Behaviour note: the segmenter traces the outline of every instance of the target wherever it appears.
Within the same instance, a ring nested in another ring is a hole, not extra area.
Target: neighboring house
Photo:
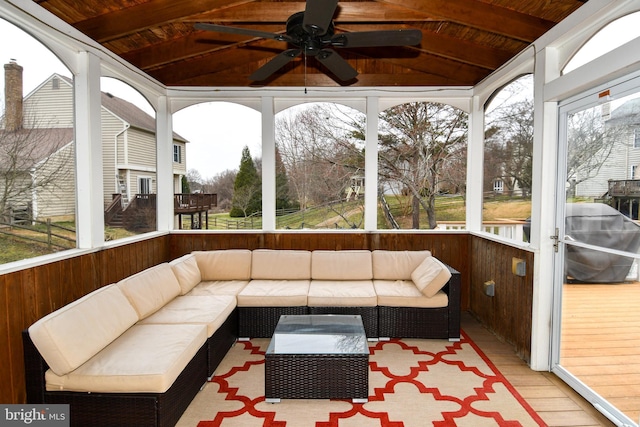
[[[640,179],[640,133],[640,97],[626,102],[612,111],[610,117],[605,122],[605,138],[613,139],[611,152],[598,170],[590,178],[578,183],[574,193],[578,197],[605,197],[609,189],[609,181],[622,180]],[[584,177],[577,177],[579,182]]]
[[[46,158],[40,158],[30,167],[32,176],[37,178],[39,170],[43,172],[49,167],[65,170],[56,181],[33,192],[29,198],[34,218],[45,218],[71,215],[75,214],[75,198],[73,126],[74,113],[73,106],[73,81],[66,77],[54,74],[23,98],[24,116],[22,127],[26,129],[38,128],[38,132],[49,133],[51,144],[57,144],[57,150],[43,150]],[[156,194],[156,154],[155,119],[134,105],[108,93],[102,93],[102,129],[104,201],[105,208],[110,205],[116,195],[121,195],[122,207],[126,207],[138,194]],[[174,132],[173,137],[173,171],[174,193],[181,193],[181,179],[186,173],[186,140]],[[7,102],[5,116],[10,117],[11,102]],[[13,80],[7,76],[7,84]],[[4,93],[12,93],[11,87]],[[5,76],[8,71],[5,65]],[[11,67],[14,73],[16,67]],[[20,74],[22,69],[18,66]]]
[[[625,102],[612,111],[610,115],[603,116],[604,124],[604,139],[602,155],[604,159],[598,167],[594,166],[590,169],[583,167],[582,175],[577,173],[574,180],[567,184],[568,196],[587,197],[610,205],[626,215],[634,219],[638,219],[640,208],[640,97]]]

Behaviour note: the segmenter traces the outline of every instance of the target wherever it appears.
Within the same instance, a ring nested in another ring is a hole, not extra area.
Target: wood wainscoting
[[[534,256],[533,252],[476,236],[471,236],[470,263],[470,311],[483,324],[500,338],[512,345],[519,356],[528,363],[530,360],[531,348],[533,286],[533,270]],[[512,272],[512,258],[523,259],[526,264],[525,276],[519,276]],[[483,283],[491,280],[495,282],[495,295],[491,297],[485,294]]]

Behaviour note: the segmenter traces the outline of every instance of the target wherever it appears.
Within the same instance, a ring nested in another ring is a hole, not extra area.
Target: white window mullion
[[[103,188],[103,169],[101,127],[100,59],[89,52],[79,52],[78,57],[78,66],[79,72],[75,77],[74,83],[75,91],[75,136],[77,215],[76,222],[78,247],[83,249],[104,246],[104,211]]]

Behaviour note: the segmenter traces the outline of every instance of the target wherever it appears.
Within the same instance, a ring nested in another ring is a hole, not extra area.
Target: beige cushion
[[[411,275],[411,278],[419,290],[427,297],[433,297],[437,292],[443,288],[450,278],[451,274],[448,268],[441,262],[434,257],[428,257],[415,269]]]
[[[298,280],[311,278],[311,252],[299,250],[254,250],[252,254],[251,267],[252,270],[251,275],[251,279],[281,279]]]
[[[229,249],[228,250],[198,251],[192,252],[196,257],[197,263],[201,273],[201,279],[204,281],[227,280],[249,280],[251,273],[251,263],[252,255],[250,250],[242,249]]]
[[[448,297],[446,293],[442,291],[438,291],[433,297],[426,297],[415,285],[411,280],[373,280],[379,306],[397,307],[433,308],[448,307]]]
[[[203,281],[191,290],[187,295],[237,295],[249,282],[249,280],[222,280],[220,281]]]
[[[168,263],[163,263],[150,268],[124,279],[116,284],[123,292],[136,310],[140,319],[143,319],[156,311],[181,293],[181,287],[171,267]]]
[[[211,337],[224,322],[236,307],[236,298],[230,295],[210,296],[188,296],[176,297],[158,311],[145,319],[139,322],[141,324],[202,324],[207,326],[207,336]]]
[[[376,250],[372,251],[373,279],[391,280],[411,280],[411,274],[420,263],[427,257],[431,256],[431,252],[427,250],[421,251],[396,251]]]
[[[369,280],[373,279],[371,253],[372,252],[364,250],[347,250],[343,251],[312,251],[312,257],[311,278],[315,280]]]
[[[121,290],[112,284],[99,289],[67,305],[37,321],[29,329],[29,334],[34,344],[49,366],[52,371],[59,375],[64,375],[80,366],[112,342],[138,321],[138,315]]]
[[[294,306],[307,306],[307,296],[310,280],[252,280],[237,296],[238,304],[239,307],[271,307]]]
[[[307,300],[307,306],[325,307],[348,306],[346,307],[361,306],[377,306],[377,298],[372,280],[329,281],[321,280],[312,280],[309,289]]]
[[[202,325],[166,325],[136,324],[96,355],[75,370],[65,375],[57,375],[49,369],[45,374],[46,389],[50,391],[106,392],[151,393],[162,393],[167,390],[206,341],[206,327]]]
[[[170,262],[170,265],[176,278],[177,278],[181,288],[181,294],[183,295],[187,293],[201,281],[201,275],[195,256],[192,254],[188,254]]]

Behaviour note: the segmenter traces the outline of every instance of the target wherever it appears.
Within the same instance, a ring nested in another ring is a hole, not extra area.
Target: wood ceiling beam
[[[442,19],[520,40],[529,43],[535,40],[557,23],[553,22],[487,3],[482,1],[472,0],[378,0],[379,2],[391,5],[399,5],[433,17],[438,17]]]
[[[136,50],[120,53],[121,57],[141,69],[146,70],[213,52],[218,50],[236,46],[244,45],[249,42],[259,40],[248,36],[204,31],[197,31],[182,37],[144,47]],[[281,32],[281,26],[243,26],[247,28],[276,33]],[[280,42],[281,49],[286,49],[287,44]]]
[[[306,2],[255,2],[253,3],[241,4],[231,8],[221,9],[203,14],[195,18],[218,23],[235,23],[278,22],[285,23],[291,14],[305,10]],[[356,22],[366,22],[370,23],[383,22],[405,22],[430,20],[432,16],[421,11],[403,7],[399,4],[387,4],[368,1],[368,2],[340,2],[333,20],[337,23]]]
[[[224,9],[246,3],[251,3],[253,0],[212,0],[190,1],[160,0],[151,0],[131,7],[123,8],[113,12],[97,16],[74,24],[76,28],[95,40],[102,43],[111,40],[145,29],[176,21],[181,21],[186,17],[216,10]]]
[[[208,55],[183,61],[165,66],[155,70],[146,71],[158,80],[170,82],[181,81],[201,75],[223,71],[230,68],[269,59],[282,51],[282,43],[272,40],[263,40],[243,47],[234,46],[218,50]]]
[[[249,87],[275,87],[279,86],[300,87],[302,92],[302,87],[336,87],[345,86],[328,75],[321,73],[309,73],[305,76],[301,73],[290,73],[277,75],[266,83],[258,84],[251,82],[245,77],[237,73],[211,74],[198,77],[180,82],[180,85],[191,86],[198,86],[225,87],[230,86]],[[426,74],[359,74],[355,81],[349,82],[349,87],[397,86],[472,86],[469,84],[463,84],[448,78]]]
[[[429,74],[460,82],[477,82],[489,74],[491,70],[484,69],[444,58],[416,50],[417,55],[409,57],[394,57],[392,53],[398,49],[388,47],[386,48],[377,48],[357,49],[351,50],[352,54],[361,58],[365,58],[371,62],[376,62],[382,64],[390,64],[396,66],[422,74]],[[365,72],[366,70],[359,70]]]

